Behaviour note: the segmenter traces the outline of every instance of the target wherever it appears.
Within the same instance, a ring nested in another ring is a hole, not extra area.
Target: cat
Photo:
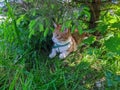
[[[53,58],[58,54],[56,53],[60,53],[59,58],[62,59],[66,58],[70,53],[77,50],[77,47],[78,45],[82,40],[83,39],[87,36],[86,33],[83,33],[81,36],[79,33],[77,29],[76,29],[74,33],[72,35],[69,29],[65,28],[64,31],[61,31],[62,26],[60,25],[56,25],[58,24],[54,23],[54,27],[55,29],[53,33],[52,40],[54,43],[53,47],[52,48],[52,52],[49,54],[49,58]]]

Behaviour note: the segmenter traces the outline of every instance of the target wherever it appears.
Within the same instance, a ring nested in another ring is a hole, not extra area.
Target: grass
[[[28,60],[23,57],[25,56],[20,57],[18,61],[16,63],[12,62],[16,59],[12,57],[14,56],[7,55],[3,57],[1,57],[0,74],[0,90],[48,90],[119,90],[120,88],[120,80],[119,82],[120,76],[119,78],[120,70],[120,64],[119,60],[119,56],[115,58],[116,57],[111,57],[110,59],[105,55],[100,54],[100,49],[91,47],[86,47],[82,53],[80,49],[79,49],[75,52],[71,54],[64,60],[59,60],[57,56],[53,59],[49,59],[47,55],[42,55],[42,56],[38,53],[36,51],[32,52],[32,58]],[[97,86],[96,82],[100,83],[100,87]],[[25,54],[29,57],[30,54]],[[8,52],[7,52],[5,53],[10,53]]]

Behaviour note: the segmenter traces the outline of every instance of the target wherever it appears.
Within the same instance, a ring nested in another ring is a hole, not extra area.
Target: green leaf
[[[31,29],[28,37],[31,38],[31,36],[35,34],[35,33],[34,29]]]
[[[71,26],[71,22],[73,21],[70,20],[68,21],[66,21],[65,24],[66,28],[69,28]]]
[[[92,36],[88,38],[83,41],[83,42],[87,44],[91,44],[95,42],[96,38],[95,36]]]
[[[120,29],[120,23],[116,22],[117,23],[113,23],[111,27],[113,28],[117,28]]]
[[[88,6],[87,8],[85,5],[84,10],[90,10]]]
[[[32,20],[29,25],[29,28],[30,30],[33,29],[36,23],[36,21],[34,20]]]
[[[116,36],[114,37],[109,38],[111,39],[106,40],[104,45],[105,45],[108,50],[115,53],[120,54],[120,37]]]
[[[54,4],[51,4],[51,8],[54,9],[55,5],[54,7]]]
[[[82,34],[83,32],[82,28],[83,27],[79,26],[78,27],[79,34]]]
[[[73,14],[75,18],[78,18],[79,16],[79,14],[76,10]]]
[[[108,25],[100,25],[98,28],[98,29],[102,34],[105,33],[108,27]]]
[[[9,90],[14,90],[14,88],[18,79],[20,74],[19,70],[17,70],[15,75],[11,83],[10,82]]]
[[[117,75],[115,78],[115,80],[119,82],[120,84],[120,76]]]
[[[90,18],[90,12],[85,10],[83,11],[85,15],[88,15],[86,16]]]
[[[33,11],[32,15],[35,16],[36,14],[36,10],[34,8],[33,10],[32,13]]]
[[[72,25],[72,32],[73,34],[76,28],[75,24],[73,27]]]
[[[44,27],[43,24],[39,23],[41,24],[39,24],[40,32],[44,31]]]
[[[30,33],[29,32],[29,37],[30,39],[33,34],[34,36],[35,31],[34,30],[36,23],[36,21],[34,20],[32,20],[29,25]]]
[[[109,87],[113,86],[117,86],[115,85],[119,84],[120,80],[120,76],[115,74],[116,73],[114,73],[110,71],[106,71],[105,74],[107,82],[107,84]]]
[[[49,31],[49,29],[47,27],[44,33],[44,37],[46,37]]]
[[[17,25],[21,24],[21,20],[22,22],[25,18],[25,15],[21,15],[17,20]]]

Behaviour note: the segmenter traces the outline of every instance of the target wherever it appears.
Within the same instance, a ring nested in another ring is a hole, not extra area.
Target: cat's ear
[[[54,22],[53,21],[54,28],[57,28],[57,24]]]
[[[65,28],[64,31],[64,33],[69,33],[71,31],[67,28]]]

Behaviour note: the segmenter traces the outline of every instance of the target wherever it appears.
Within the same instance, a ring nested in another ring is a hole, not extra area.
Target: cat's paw
[[[51,59],[55,57],[57,55],[55,53],[51,53],[50,55],[49,53],[49,58],[51,58]]]
[[[65,53],[61,53],[59,56],[60,59],[62,59],[66,58],[67,55]]]

